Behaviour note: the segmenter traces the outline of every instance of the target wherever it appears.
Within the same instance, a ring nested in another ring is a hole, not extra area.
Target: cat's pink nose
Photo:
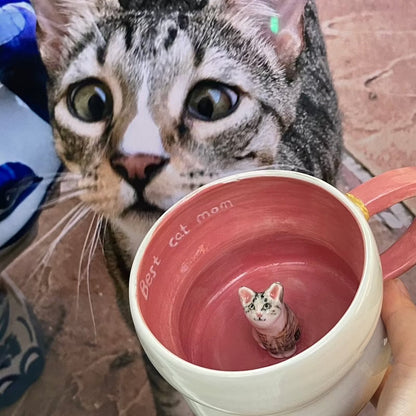
[[[153,174],[164,166],[167,160],[159,156],[143,154],[125,155],[119,154],[111,158],[111,163],[115,171],[119,173],[123,178],[129,181],[149,179]]]
[[[260,318],[262,317],[262,313],[261,312],[257,312],[257,317]]]

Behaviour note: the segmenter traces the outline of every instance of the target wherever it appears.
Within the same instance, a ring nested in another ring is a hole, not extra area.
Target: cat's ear
[[[32,0],[31,2],[36,14],[37,20],[37,26],[36,30],[38,46],[43,61],[48,70],[52,70],[56,69],[60,66],[64,47],[71,30],[71,23],[74,16],[78,15],[81,22],[91,15],[92,0]]]
[[[304,48],[304,12],[307,0],[230,0],[234,8],[234,16],[238,16],[239,19],[245,16],[248,19],[255,19],[257,24],[260,28],[261,33],[273,44],[277,55],[280,62],[288,68],[292,68],[296,60]]]
[[[239,294],[241,303],[244,307],[245,306],[249,304],[253,301],[254,298],[256,293],[252,290],[246,287],[241,287],[239,290]]]
[[[273,299],[275,300],[279,300],[280,303],[283,303],[284,291],[284,289],[282,285],[278,282],[277,283],[273,283],[266,291],[265,293]]]
[[[60,58],[60,52],[62,48],[62,43],[65,37],[69,19],[67,11],[60,1],[54,0],[32,0],[32,5],[35,11],[37,19],[36,33],[39,50],[46,68],[53,68],[57,66]]]

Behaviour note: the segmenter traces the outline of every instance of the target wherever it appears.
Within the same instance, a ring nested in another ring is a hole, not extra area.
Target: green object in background
[[[277,16],[272,16],[270,19],[270,28],[272,32],[272,33],[277,34],[279,31],[279,17]]]

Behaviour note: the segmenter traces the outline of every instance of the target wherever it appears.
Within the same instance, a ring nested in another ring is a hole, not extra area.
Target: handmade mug
[[[138,336],[150,360],[166,380],[184,395],[196,415],[245,415],[350,416],[356,414],[369,400],[382,380],[390,359],[390,350],[380,315],[383,292],[383,279],[396,278],[416,263],[416,221],[398,242],[380,256],[372,233],[367,221],[369,217],[394,204],[416,195],[416,166],[389,172],[372,179],[346,195],[327,183],[305,174],[285,171],[266,171],[245,173],[226,178],[201,188],[179,202],[161,217],[146,236],[135,257],[130,280],[130,296],[131,312]],[[294,357],[278,361],[261,349],[253,340],[249,324],[242,311],[238,295],[239,286],[247,286],[261,292],[276,280],[285,286],[285,300],[298,316],[302,334]]]

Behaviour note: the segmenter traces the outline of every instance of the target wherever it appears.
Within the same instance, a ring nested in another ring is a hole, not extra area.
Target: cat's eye
[[[98,122],[107,119],[112,115],[113,109],[113,101],[111,93],[108,87],[102,82],[94,78],[90,78],[71,86],[67,96],[67,105],[72,115],[83,121],[90,123]]]
[[[263,309],[267,309],[266,310],[271,308],[271,304],[269,303],[265,303],[263,307]]]
[[[254,310],[255,308],[254,304],[250,304],[249,308],[250,310]]]
[[[188,96],[187,103],[187,109],[190,115],[198,119],[205,121],[215,121],[226,117],[233,113],[238,106],[239,102],[239,94],[235,89],[224,84],[212,81],[203,81],[195,86]]]

